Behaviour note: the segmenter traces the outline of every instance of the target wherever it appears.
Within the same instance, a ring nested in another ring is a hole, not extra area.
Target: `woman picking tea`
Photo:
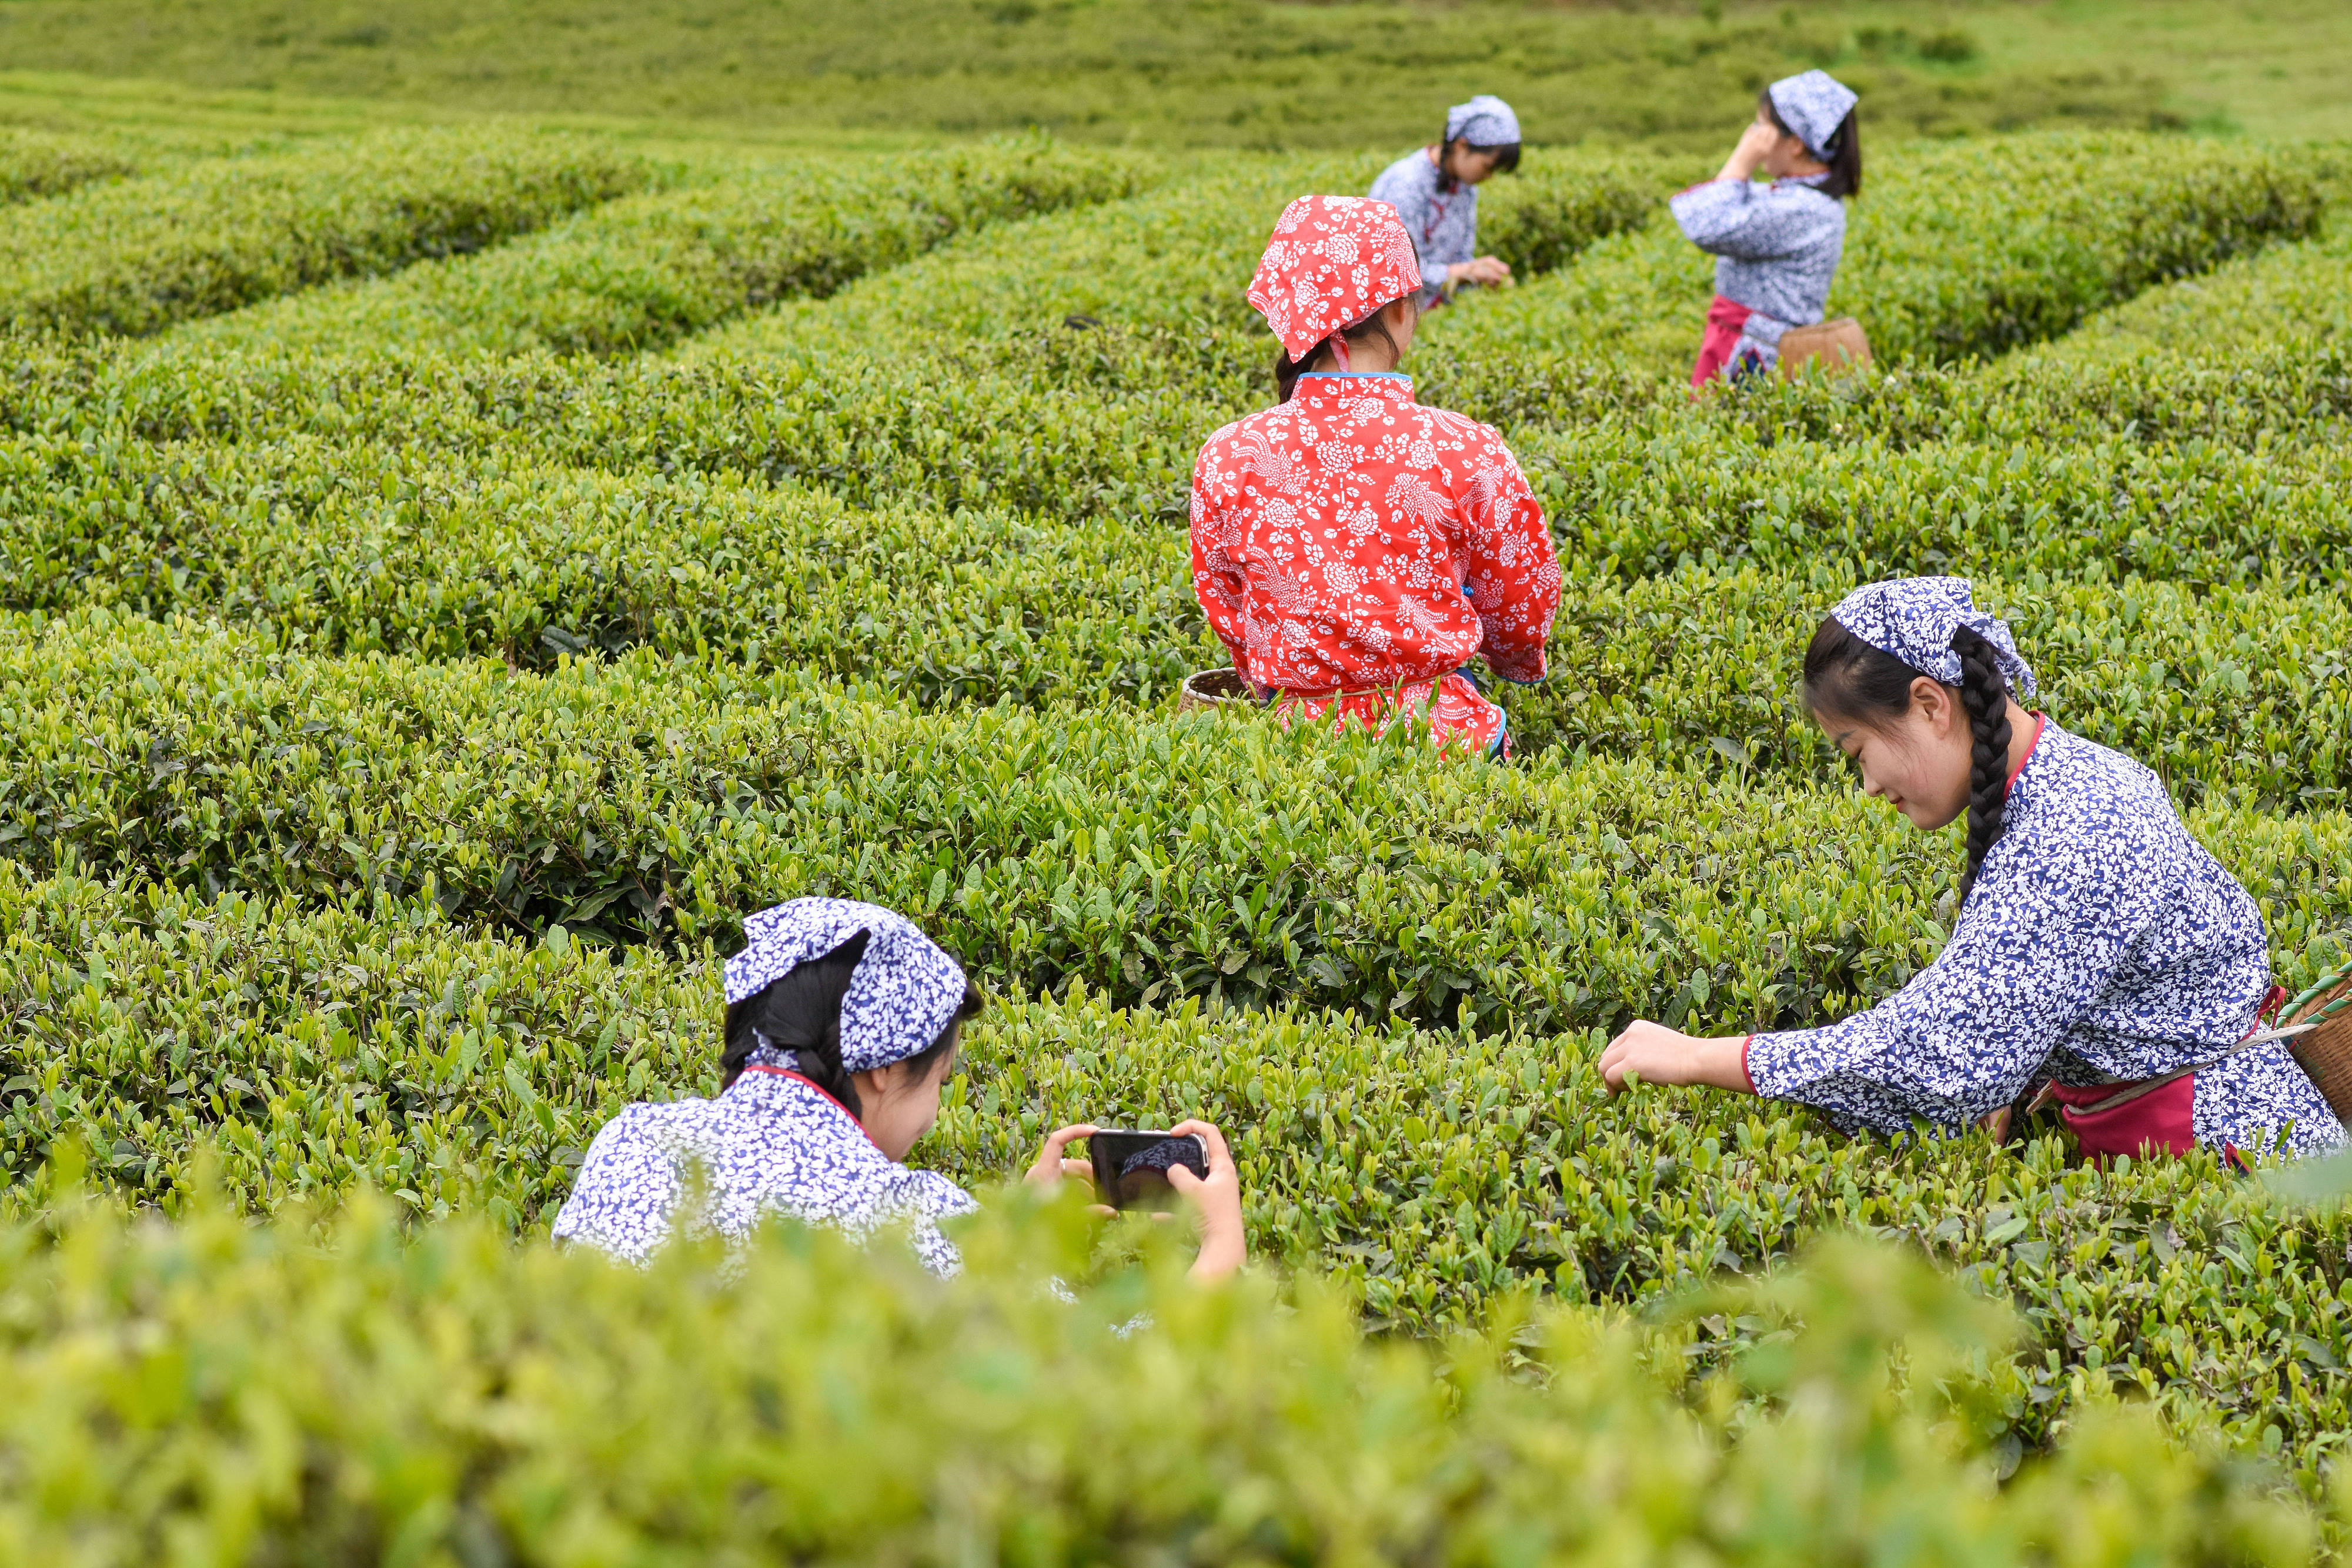
[[[1463,666],[1481,655],[1496,675],[1522,684],[1540,679],[1562,580],[1540,506],[1498,434],[1473,419],[1418,404],[1398,365],[1413,340],[1421,281],[1411,237],[1385,202],[1313,194],[1290,203],[1277,224],[1247,296],[1278,337],[1277,404],[1216,431],[1201,450],[1192,479],[1191,512],[1195,592],[1238,672],[1279,715],[1383,731],[1411,715],[1446,752],[1507,756],[1507,720]]]
[[[1521,156],[1521,131],[1512,108],[1497,96],[1480,94],[1449,110],[1441,141],[1407,154],[1379,174],[1369,195],[1394,206],[1414,245],[1423,285],[1418,302],[1424,309],[1451,298],[1461,287],[1509,283],[1512,269],[1496,256],[1476,255],[1478,186],[1495,174],[1515,171]]]
[[[2021,707],[2036,685],[2005,624],[1976,608],[1966,580],[1944,577],[1883,581],[1850,594],[1818,628],[1804,658],[1803,697],[1815,721],[1857,765],[1865,790],[1931,831],[1968,813],[1968,860],[1953,935],[1933,964],[1878,1007],[1823,1028],[1706,1040],[1639,1020],[1609,1045],[1600,1066],[1612,1093],[1643,1082],[1707,1085],[1817,1106],[1847,1130],[1903,1131],[1916,1120],[1961,1130],[2046,1087],[2085,1154],[2097,1157],[2210,1147],[2231,1155],[2314,1152],[2343,1142],[2345,1128],[2284,1044],[2254,1033],[2273,988],[2263,923],[2252,898],[2187,831],[2158,779],[2146,768]]]

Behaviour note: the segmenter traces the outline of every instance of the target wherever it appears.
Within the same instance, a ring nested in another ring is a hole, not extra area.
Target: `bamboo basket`
[[[2288,1003],[2280,1012],[2280,1026],[2316,1025],[2291,1040],[2291,1051],[2341,1120],[2352,1126],[2352,965],[2326,977]]]
[[[1247,708],[1255,705],[1255,693],[1236,670],[1226,667],[1198,672],[1187,677],[1179,692],[1178,713]]]

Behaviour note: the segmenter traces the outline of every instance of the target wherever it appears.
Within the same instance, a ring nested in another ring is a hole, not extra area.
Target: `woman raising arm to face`
[[[1781,338],[1790,329],[1821,323],[1841,257],[1847,220],[1843,200],[1858,194],[1863,179],[1854,93],[1822,71],[1813,70],[1772,83],[1760,96],[1758,110],[1717,177],[1671,197],[1670,209],[1689,240],[1717,257],[1715,297],[1691,379],[1694,388],[1769,368],[1778,361]],[[1752,183],[1759,172],[1770,177],[1769,185]]]

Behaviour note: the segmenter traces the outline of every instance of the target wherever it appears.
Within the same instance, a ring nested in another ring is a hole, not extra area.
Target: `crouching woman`
[[[2184,1152],[2200,1144],[2229,1155],[2311,1152],[2342,1143],[2345,1130],[2315,1083],[2257,1018],[2273,994],[2263,920],[2250,895],[2188,832],[2159,780],[2147,768],[2022,708],[2035,684],[2005,624],[1976,609],[1965,580],[1932,577],[1878,583],[1850,595],[1818,629],[1804,659],[1804,697],[1814,719],[1856,763],[1867,794],[1889,800],[1916,828],[1938,830],[1968,812],[1968,858],[1952,937],[1932,965],[1877,1008],[1821,1029],[1699,1039],[1642,1020],[1605,1051],[1601,1070],[1612,1094],[1629,1083],[1703,1084],[1820,1107],[1848,1130],[1904,1131],[1916,1120],[1959,1131],[2044,1090],[2091,1157]]]
[[[1281,718],[1381,733],[1411,724],[1446,755],[1508,757],[1506,715],[1465,666],[1476,656],[1503,679],[1531,684],[1545,674],[1547,637],[1561,595],[1561,575],[1543,513],[1515,458],[1494,429],[1462,415],[1420,404],[1400,365],[1414,337],[1421,276],[1410,237],[1388,204],[1366,199],[1309,194],[1291,203],[1276,225],[1247,296],[1279,340],[1274,376],[1280,402],[1216,431],[1200,450],[1191,490],[1191,522],[1195,593],[1238,672]]]
[[[938,1222],[976,1210],[974,1200],[946,1176],[900,1163],[935,1123],[965,1021],[981,1010],[982,996],[954,959],[901,915],[874,904],[828,898],[797,898],[749,917],[746,947],[725,964],[724,1086],[719,1097],[629,1105],[598,1132],[551,1233],[642,1263],[679,1228],[741,1238],[772,1215],[835,1227],[861,1240],[881,1226],[903,1225],[921,1262],[942,1276],[958,1270],[961,1260]],[[1202,1240],[1192,1274],[1208,1280],[1230,1274],[1244,1260],[1244,1235],[1236,1168],[1218,1128],[1188,1121],[1174,1131],[1199,1134],[1206,1152],[1206,1178],[1179,1166],[1168,1177],[1194,1212]],[[1063,1157],[1066,1145],[1095,1129],[1076,1124],[1053,1132],[1025,1180],[1050,1186],[1087,1167]],[[701,1195],[697,1210],[681,1214],[691,1183]]]

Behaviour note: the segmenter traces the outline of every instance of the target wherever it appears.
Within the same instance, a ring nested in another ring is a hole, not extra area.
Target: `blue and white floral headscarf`
[[[1465,138],[1472,146],[1487,147],[1517,144],[1522,141],[1519,124],[1512,109],[1507,102],[1495,95],[1482,94],[1449,110],[1444,140],[1448,143]]]
[[[1832,616],[1853,636],[1947,685],[1959,686],[1963,680],[1961,659],[1950,645],[1954,632],[1966,626],[1990,642],[2011,688],[2021,698],[2032,697],[2036,689],[2035,674],[2018,651],[2007,623],[1974,606],[1969,580],[1950,576],[1895,579],[1869,585],[1852,592],[1832,611]]]
[[[1775,110],[1783,124],[1800,139],[1813,156],[1826,162],[1831,157],[1830,143],[1858,100],[1858,95],[1824,71],[1816,68],[1771,83],[1768,90]]]
[[[958,962],[901,915],[879,905],[834,898],[803,897],[761,911],[744,921],[748,946],[724,964],[725,995],[729,1006],[757,994],[800,965],[831,952],[862,931],[870,935],[844,997],[840,1020],[841,1063],[846,1071],[861,1071],[910,1058],[931,1047],[956,1015],[966,991],[967,979]]]

